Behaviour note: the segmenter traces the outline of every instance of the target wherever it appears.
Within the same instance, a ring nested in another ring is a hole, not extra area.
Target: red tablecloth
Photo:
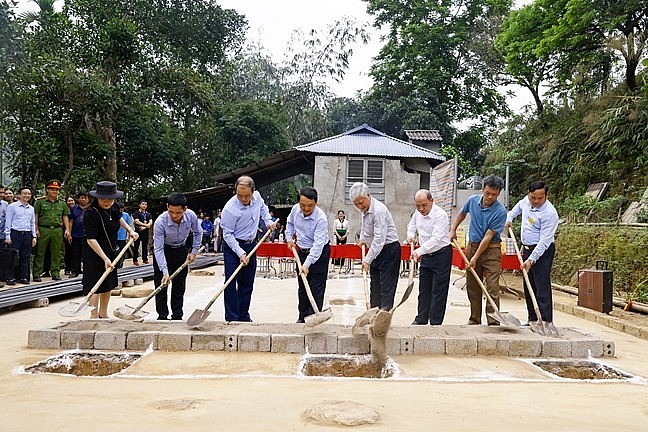
[[[293,255],[284,242],[263,242],[256,251],[257,257],[293,258]],[[362,256],[361,247],[356,244],[346,244],[344,245],[331,245],[331,259],[345,258],[350,259],[360,260]],[[520,266],[516,255],[507,255],[503,254],[501,268],[505,270],[519,270]],[[465,270],[465,264],[457,250],[453,247],[452,265]],[[409,245],[401,245],[401,260],[406,261],[410,259],[410,252],[411,250]]]

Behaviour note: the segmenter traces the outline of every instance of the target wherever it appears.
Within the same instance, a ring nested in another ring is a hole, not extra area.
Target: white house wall
[[[337,216],[338,209],[344,210],[349,222],[349,242],[354,242],[357,234],[361,227],[361,214],[346,197],[346,156],[315,156],[314,185],[318,192],[318,205],[326,214],[329,221],[329,233],[332,243],[334,238],[333,231],[333,221]],[[398,160],[385,160],[385,203],[389,209],[396,225],[401,243],[405,240],[407,225],[414,210],[414,195],[419,188],[420,180],[420,174],[412,174],[402,170]]]

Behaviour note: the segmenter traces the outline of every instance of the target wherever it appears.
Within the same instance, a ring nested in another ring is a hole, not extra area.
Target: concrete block
[[[94,339],[94,349],[105,350],[121,351],[125,350],[126,344],[126,333],[122,332],[104,331],[96,331]]]
[[[305,334],[305,345],[307,353],[316,354],[334,354],[338,353],[338,338],[337,334],[318,333]]]
[[[573,310],[573,315],[577,317],[584,318],[586,318],[587,312],[587,311],[584,307],[576,306]]]
[[[603,341],[603,357],[614,357],[615,355],[615,343],[612,341]]]
[[[413,339],[413,347],[412,351],[414,355],[444,355],[446,351],[446,344],[444,338],[436,337],[418,337]]]
[[[266,333],[251,333],[243,332],[238,334],[238,351],[243,352],[269,352],[271,348],[271,335]]]
[[[445,351],[447,355],[469,356],[473,356],[477,355],[477,339],[473,337],[448,337],[445,342]]]
[[[403,355],[413,355],[414,353],[414,340],[415,340],[413,336],[401,336],[400,339],[400,354]]]
[[[370,352],[370,345],[369,340],[367,335],[360,335],[356,336],[350,335],[339,335],[338,338],[338,354],[366,354]]]
[[[54,349],[58,349],[61,347],[60,342],[60,334],[58,330],[52,329],[40,329],[36,330],[30,330],[28,333],[28,347],[31,348]]]
[[[500,339],[492,337],[477,337],[477,354],[480,355],[507,356],[509,356],[510,352],[509,347],[509,339]]]
[[[598,358],[603,356],[603,341],[594,339],[584,339],[580,340],[571,340],[572,352],[572,357],[577,358],[585,358],[590,357]]]
[[[191,351],[223,351],[225,348],[225,334],[219,333],[194,333],[192,337],[192,342]]]
[[[572,357],[571,346],[571,342],[568,340],[555,340],[551,339],[542,341],[542,357],[563,358],[568,358]]]
[[[618,318],[614,317],[610,317],[610,319],[608,323],[608,326],[613,329],[622,332],[626,331],[625,330],[625,322],[622,320]]]
[[[143,331],[141,332],[132,332],[128,333],[126,341],[126,346],[127,350],[145,351],[150,348],[154,350],[158,349],[158,331]]]
[[[134,285],[134,280],[127,280],[122,282],[122,288],[129,287],[133,287]]]
[[[628,324],[625,325],[625,329],[624,331],[628,334],[629,334],[638,338],[641,338],[642,334],[642,328],[633,324],[626,323]]]
[[[94,349],[94,331],[61,331],[61,348],[72,349]]]
[[[224,350],[227,351],[237,351],[238,349],[238,331],[232,331],[225,334],[224,345]]]
[[[536,339],[520,339],[516,340],[509,340],[509,355],[513,357],[539,357],[542,352],[542,340]]]
[[[162,351],[170,351],[174,352],[183,351],[190,351],[192,346],[192,334],[189,332],[161,332],[158,336],[158,349]]]
[[[402,346],[402,342],[401,337],[395,336],[393,337],[387,337],[386,342],[386,354],[392,356],[400,355],[403,353],[401,352]],[[411,352],[406,353],[411,355]],[[411,340],[409,343],[411,344]]]
[[[273,334],[271,337],[271,352],[284,353],[294,353],[301,354],[305,353],[305,338],[303,334]]]
[[[144,281],[143,278],[138,278],[134,280],[134,285],[143,285]]]
[[[554,305],[555,309],[557,309],[569,314],[574,314],[574,306],[570,304],[562,303],[555,303]]]
[[[42,298],[29,302],[28,305],[29,307],[36,308],[47,307],[49,304],[49,298],[45,297],[46,298]]]

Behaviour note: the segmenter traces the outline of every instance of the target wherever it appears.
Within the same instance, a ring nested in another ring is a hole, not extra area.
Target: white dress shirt
[[[449,223],[449,219],[447,214],[443,209],[438,206],[433,204],[429,213],[425,217],[417,209],[412,216],[407,228],[407,238],[413,238],[418,231],[420,247],[414,252],[419,256],[435,252],[450,244]]]

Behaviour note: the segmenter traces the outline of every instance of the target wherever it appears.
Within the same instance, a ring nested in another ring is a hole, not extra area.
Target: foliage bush
[[[579,269],[594,268],[597,260],[607,260],[609,268],[613,273],[615,295],[625,298],[635,292],[634,299],[641,301],[648,301],[648,256],[646,252],[648,248],[648,229],[641,229],[617,226],[577,226],[567,225],[560,225],[556,238],[556,254],[552,271],[552,277],[555,282],[567,285],[572,281],[573,276]]]
[[[569,222],[617,222],[620,216],[620,210],[623,209],[628,201],[626,197],[618,195],[599,201],[591,197],[583,195],[576,195],[554,203],[560,216]]]

